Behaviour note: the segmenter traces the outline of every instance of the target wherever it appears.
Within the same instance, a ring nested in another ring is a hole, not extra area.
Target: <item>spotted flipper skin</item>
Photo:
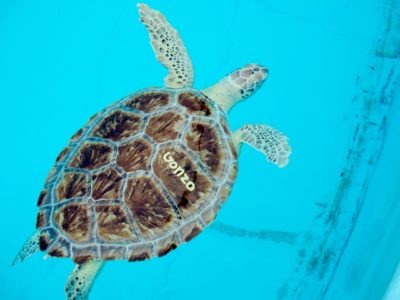
[[[29,237],[22,247],[20,251],[19,251],[12,264],[13,265],[14,265],[19,262],[21,262],[28,258],[34,254],[39,250],[39,239],[40,233],[41,232],[37,231],[30,237]]]
[[[159,62],[167,68],[169,73],[164,79],[165,87],[178,88],[191,87],[193,82],[193,66],[186,49],[178,33],[161,13],[151,8],[145,4],[139,3],[138,5],[141,22],[145,25],[149,33],[151,44]]]
[[[290,145],[289,145],[287,136],[275,129],[269,126],[260,124],[251,124],[249,125],[245,125],[235,132],[234,137],[234,141],[238,149],[241,143],[246,143],[248,144],[260,152],[264,153],[269,161],[277,165],[281,168],[287,166],[291,152],[292,151]]]
[[[88,296],[94,281],[99,272],[104,264],[104,261],[98,260],[93,260],[76,266],[70,275],[67,283],[65,287],[66,299],[69,300],[84,300],[88,299]]]

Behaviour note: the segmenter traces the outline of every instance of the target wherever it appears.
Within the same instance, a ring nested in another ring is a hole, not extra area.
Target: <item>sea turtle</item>
[[[144,4],[138,4],[140,19],[148,30],[152,46],[157,58],[168,70],[164,88],[151,88],[140,91],[112,104],[93,116],[85,125],[74,134],[66,148],[59,154],[40,194],[38,201],[37,230],[24,245],[13,263],[26,259],[38,250],[46,251],[48,256],[72,258],[76,265],[69,278],[65,290],[67,299],[86,299],[96,275],[106,260],[124,259],[130,261],[136,261],[162,256],[196,236],[212,221],[230,193],[237,174],[237,157],[242,143],[246,143],[265,154],[268,160],[282,167],[286,165],[291,151],[285,135],[267,125],[246,125],[232,133],[228,127],[227,114],[234,104],[252,95],[266,79],[268,72],[265,67],[255,64],[249,64],[231,73],[216,84],[201,91],[192,88],[193,78],[193,67],[184,45],[177,32],[161,13]]]

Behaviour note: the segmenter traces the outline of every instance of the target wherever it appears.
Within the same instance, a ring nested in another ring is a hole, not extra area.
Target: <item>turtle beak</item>
[[[259,81],[262,82],[268,77],[269,73],[268,69],[265,67],[260,65],[256,65],[256,67],[253,67],[253,70],[255,74],[255,78]]]
[[[263,73],[267,76],[268,76],[269,72],[267,68],[265,67],[261,67],[263,68],[260,68]]]
[[[247,68],[253,74],[254,78],[258,81],[264,81],[267,77],[269,73],[268,69],[265,67],[261,65],[257,64],[249,64],[244,67]]]
[[[260,68],[261,73],[263,78],[262,81],[263,81],[268,77],[269,73],[268,69],[264,67]]]
[[[263,75],[264,79],[269,75],[269,71],[266,67],[259,65],[258,64],[258,68],[257,68],[262,75]]]

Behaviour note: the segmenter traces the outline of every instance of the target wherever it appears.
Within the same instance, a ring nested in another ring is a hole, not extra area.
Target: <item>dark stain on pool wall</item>
[[[279,290],[278,299],[324,299],[336,272],[337,267],[349,241],[360,212],[363,207],[368,188],[384,145],[386,128],[395,99],[399,90],[400,78],[400,71],[394,59],[400,56],[400,41],[396,30],[400,21],[399,9],[400,1],[388,1],[389,11],[386,16],[387,27],[379,34],[374,51],[375,55],[371,57],[365,73],[359,76],[356,81],[356,93],[353,99],[353,105],[357,106],[354,113],[355,123],[353,137],[346,156],[346,161],[338,175],[339,182],[336,188],[336,192],[325,209],[324,214],[315,220],[310,229],[303,237],[311,236],[311,239],[304,238],[304,242],[300,246],[302,251],[290,277]]]
[[[210,228],[221,233],[231,237],[244,238],[249,238],[270,241],[278,243],[285,243],[291,245],[295,244],[297,240],[299,234],[297,233],[283,231],[261,230],[250,230],[221,223],[215,223],[211,224]]]

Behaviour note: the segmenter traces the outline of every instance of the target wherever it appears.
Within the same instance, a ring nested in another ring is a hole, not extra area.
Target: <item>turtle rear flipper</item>
[[[28,258],[34,254],[39,250],[39,242],[40,232],[38,229],[32,236],[28,238],[16,256],[12,263],[12,265],[14,265],[19,262],[21,262]]]
[[[87,300],[88,296],[94,281],[105,261],[97,260],[92,260],[81,264],[77,264],[74,269],[69,276],[68,281],[65,287],[66,299],[69,300]]]
[[[172,27],[164,16],[159,12],[140,2],[138,5],[140,15],[140,19],[144,24],[148,30],[151,40],[151,44],[159,62],[167,68],[169,73],[165,78],[164,81],[166,87],[177,88],[191,87],[193,82],[193,66],[186,49],[177,31]]]

